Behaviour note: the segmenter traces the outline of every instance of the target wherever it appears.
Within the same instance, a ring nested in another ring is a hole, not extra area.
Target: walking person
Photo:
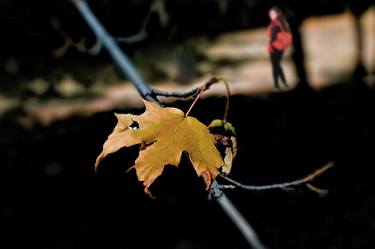
[[[291,45],[292,39],[290,29],[285,17],[282,12],[278,7],[275,6],[270,8],[269,15],[271,22],[269,25],[268,30],[269,41],[268,46],[268,52],[270,55],[274,85],[276,90],[280,89],[279,80],[280,78],[284,86],[288,88],[287,79],[286,81],[285,75],[281,66],[281,60],[285,49]]]

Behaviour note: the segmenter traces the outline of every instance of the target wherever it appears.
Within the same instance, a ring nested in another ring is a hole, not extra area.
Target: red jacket
[[[269,39],[268,48],[268,53],[271,53],[278,49],[272,46],[272,44],[277,38],[277,33],[283,31],[281,30],[285,30],[281,21],[279,18],[275,18],[277,19],[272,20],[268,27],[268,35]]]

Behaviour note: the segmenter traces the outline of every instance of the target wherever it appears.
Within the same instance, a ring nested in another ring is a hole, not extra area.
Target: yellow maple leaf
[[[97,169],[99,162],[109,154],[117,151],[123,147],[128,147],[137,144],[146,145],[141,149],[134,166],[139,181],[142,181],[145,188],[145,192],[150,194],[149,187],[159,175],[161,175],[165,166],[170,165],[178,166],[183,151],[187,152],[190,160],[198,176],[203,176],[208,190],[212,180],[219,174],[219,168],[225,166],[224,162],[215,146],[215,140],[213,135],[209,133],[208,128],[194,117],[186,117],[182,111],[176,108],[164,108],[143,99],[146,109],[144,113],[140,115],[124,114],[116,114],[118,122],[113,131],[109,136],[103,147],[102,151],[96,160],[95,169]]]

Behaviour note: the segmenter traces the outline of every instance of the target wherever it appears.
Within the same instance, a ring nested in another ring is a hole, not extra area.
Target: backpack
[[[289,47],[292,43],[292,34],[284,29],[283,25],[281,23],[280,25],[281,31],[277,33],[277,35],[276,40],[272,43],[273,47],[274,47],[279,50],[284,50]]]

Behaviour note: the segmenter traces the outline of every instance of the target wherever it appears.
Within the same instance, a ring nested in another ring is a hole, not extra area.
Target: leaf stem
[[[226,90],[226,104],[223,117],[223,121],[226,122],[229,109],[229,104],[230,94],[231,96],[228,80],[227,82],[224,78],[218,77],[212,77],[201,87],[197,89],[193,89],[192,91],[187,93],[186,95],[195,94],[198,92],[197,96],[196,97],[191,105],[185,115],[187,117],[196,103],[199,99],[203,93],[204,91],[208,90],[210,86],[216,83],[222,82],[225,86]],[[178,96],[181,97],[185,97],[183,96]]]
[[[220,80],[218,78],[214,77],[212,77],[201,87],[200,88],[199,92],[191,105],[185,115],[185,117],[187,117],[196,103],[199,99],[203,93],[204,91],[208,90],[210,86],[214,84],[219,82]]]
[[[190,106],[188,110],[185,115],[185,117],[187,117],[198,100],[205,90],[204,87],[202,87],[199,92],[198,94],[191,105]]]
[[[223,78],[219,78],[220,81],[225,85],[226,91],[226,104],[224,113],[223,118],[224,124],[227,120],[227,117],[229,109],[230,96],[231,94],[228,81]]]

